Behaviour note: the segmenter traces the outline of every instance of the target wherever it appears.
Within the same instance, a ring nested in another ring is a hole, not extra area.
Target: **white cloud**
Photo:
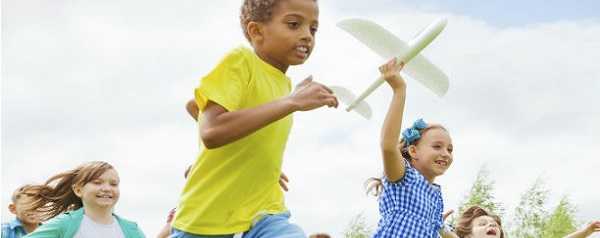
[[[148,236],[153,236],[163,224],[169,209],[176,205],[183,181],[182,172],[195,157],[197,137],[195,125],[185,113],[184,106],[199,78],[215,65],[223,53],[245,41],[237,23],[238,1],[227,1],[206,5],[199,1],[185,1],[181,4],[166,6],[159,2],[131,1],[124,3],[109,2],[34,4],[28,1],[7,1],[3,29],[2,146],[2,197],[5,205],[12,189],[23,183],[40,182],[57,172],[71,168],[85,160],[107,160],[117,167],[122,179],[122,195],[117,212],[139,223]],[[543,176],[555,200],[566,193],[579,208],[582,222],[600,218],[595,204],[600,198],[594,188],[599,176],[598,154],[600,110],[594,103],[600,100],[600,72],[593,61],[600,55],[600,24],[596,22],[554,22],[520,27],[498,28],[468,17],[445,14],[449,19],[448,28],[423,53],[451,77],[450,92],[443,98],[437,98],[423,87],[409,80],[405,124],[419,117],[444,124],[451,132],[456,149],[454,166],[440,180],[448,207],[456,207],[473,181],[480,166],[486,163],[496,184],[496,196],[510,208],[516,204],[521,193],[539,176]],[[379,129],[391,92],[383,87],[367,99],[374,110],[374,119],[367,121],[352,113],[329,109],[297,113],[283,168],[291,180],[287,201],[294,220],[309,233],[322,231],[338,236],[353,216],[362,211],[374,227],[378,217],[376,198],[366,197],[362,185],[366,178],[382,174],[378,148]],[[335,26],[335,22],[348,16],[333,4],[323,2],[316,51],[304,66],[290,68],[289,74],[296,83],[310,74],[325,84],[343,85],[357,93],[377,77],[377,66],[385,62]],[[400,15],[370,11],[358,16],[376,21],[406,40],[440,15],[403,9]],[[3,221],[11,217],[3,208]]]

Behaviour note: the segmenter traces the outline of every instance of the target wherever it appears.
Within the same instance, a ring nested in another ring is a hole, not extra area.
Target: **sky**
[[[2,222],[12,218],[6,207],[15,188],[24,183],[40,183],[55,174],[91,160],[104,160],[114,165],[121,176],[121,196],[115,212],[137,222],[148,236],[154,236],[163,225],[170,209],[176,206],[184,181],[183,170],[196,159],[198,149],[197,125],[185,112],[185,103],[193,97],[193,89],[227,51],[245,42],[238,21],[239,0],[215,1],[208,5],[203,1],[187,0],[166,3],[162,1],[82,1],[4,0],[2,4],[2,75],[1,90]],[[295,84],[309,76],[327,85],[342,85],[357,93],[378,76],[377,67],[385,61],[335,25],[339,20],[357,17],[376,22],[406,41],[435,19],[448,18],[447,28],[422,53],[450,77],[450,89],[444,97],[439,98],[415,81],[408,79],[405,126],[419,118],[440,123],[449,129],[454,145],[454,163],[447,173],[435,180],[442,186],[446,208],[456,209],[471,186],[480,168],[486,165],[495,184],[495,197],[507,207],[509,217],[523,192],[540,177],[550,191],[547,207],[551,210],[564,195],[577,207],[577,218],[581,223],[600,219],[598,183],[600,163],[600,106],[600,71],[596,62],[600,49],[600,4],[596,1],[466,1],[350,1],[320,1],[320,24],[315,51],[304,65],[290,68],[287,73]],[[382,166],[378,146],[379,132],[392,92],[383,86],[367,99],[373,110],[373,118],[368,120],[342,110],[326,109],[297,113],[285,154],[283,170],[290,178],[286,201],[294,221],[308,233],[327,232],[338,238],[354,216],[362,214],[373,229],[378,220],[377,199],[365,195],[363,183],[367,178],[382,175]]]

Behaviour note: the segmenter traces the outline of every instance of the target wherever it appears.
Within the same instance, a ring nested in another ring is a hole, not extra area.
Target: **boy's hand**
[[[326,105],[329,107],[338,107],[338,100],[333,94],[332,90],[325,86],[319,83],[312,81],[312,76],[310,76],[298,84],[290,97],[290,98],[297,107],[297,111],[307,111],[315,109]]]
[[[289,190],[287,184],[289,181],[288,177],[282,172],[279,178],[279,184],[282,189],[286,192]]]
[[[193,119],[197,121],[199,113],[199,109],[195,101],[195,99],[191,99],[187,102],[186,106],[186,109],[188,113]]]
[[[396,58],[394,58],[383,65],[379,67],[379,71],[381,72],[382,76],[387,82],[393,90],[400,89],[404,89],[406,86],[405,82],[401,77],[399,73],[400,70],[404,67],[404,63],[402,62],[398,64]]]

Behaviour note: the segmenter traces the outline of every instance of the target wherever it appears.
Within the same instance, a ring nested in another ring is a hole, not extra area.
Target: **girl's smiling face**
[[[425,131],[416,145],[410,145],[408,149],[412,160],[412,164],[429,182],[433,182],[436,177],[441,175],[449,168],[453,161],[453,154],[452,156],[453,148],[452,141],[446,129],[434,127]]]
[[[119,177],[115,169],[108,169],[100,176],[81,186],[74,186],[73,190],[77,196],[81,198],[84,206],[100,208],[108,208],[112,209],[118,200],[120,195],[119,184]]]

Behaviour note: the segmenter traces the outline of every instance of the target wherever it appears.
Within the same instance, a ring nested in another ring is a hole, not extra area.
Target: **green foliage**
[[[495,201],[493,194],[494,185],[494,181],[489,180],[489,171],[486,167],[482,167],[479,171],[477,175],[476,179],[472,186],[468,195],[466,195],[464,200],[460,206],[457,214],[462,214],[463,211],[472,206],[476,205],[481,207],[492,213],[499,215],[503,215],[503,209],[501,203]]]
[[[541,237],[556,238],[565,236],[575,231],[577,226],[575,219],[575,214],[576,210],[574,206],[570,203],[567,197],[563,197],[558,205],[551,214],[547,217],[545,221],[542,229],[542,233]]]
[[[538,178],[532,186],[522,194],[519,204],[515,209],[515,217],[514,222],[516,225],[515,229],[511,232],[513,237],[520,238],[537,238],[541,236],[545,220],[547,216],[547,211],[543,208],[549,193],[544,187],[543,181]]]
[[[368,225],[364,216],[361,212],[351,220],[347,228],[345,229],[343,237],[348,238],[366,238],[371,237],[372,231],[372,229]]]

